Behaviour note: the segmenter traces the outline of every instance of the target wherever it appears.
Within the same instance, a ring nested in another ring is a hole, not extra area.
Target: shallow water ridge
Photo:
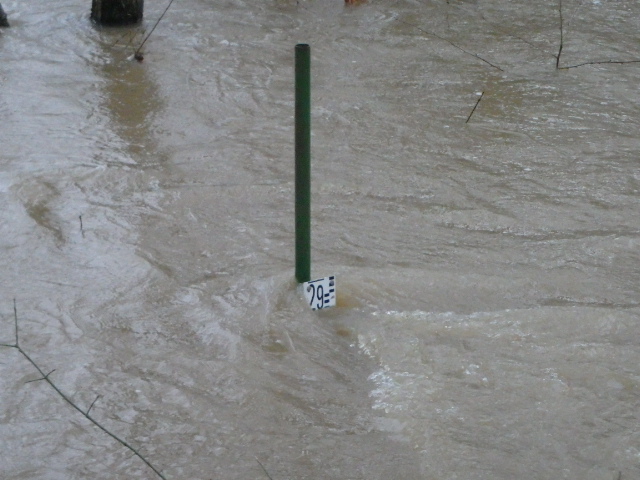
[[[640,117],[640,4],[630,0],[562,0],[498,0],[370,1],[347,7],[342,0],[175,1],[143,48],[144,62],[135,62],[133,54],[167,6],[145,1],[145,22],[132,28],[97,28],[89,22],[90,2],[2,0],[12,28],[0,30],[0,344],[0,479],[160,479],[142,460],[71,407],[13,345],[17,319],[20,347],[76,406],[129,444],[168,480],[253,479],[535,479],[626,480],[640,478],[640,253],[640,176],[638,172]],[[312,276],[337,275],[338,307],[314,313],[306,305],[293,279],[293,64],[295,43],[312,45]]]

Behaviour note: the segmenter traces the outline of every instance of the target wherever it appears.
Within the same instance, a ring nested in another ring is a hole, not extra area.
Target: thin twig
[[[479,11],[477,13],[482,20],[487,23],[493,28],[505,35],[515,38],[528,45],[532,48],[537,50],[556,59],[556,55],[544,49],[528,40],[517,35],[505,28],[491,20],[487,19],[483,12]],[[450,1],[446,0],[447,6],[447,27],[449,30],[449,9]],[[456,5],[456,7],[464,12],[464,13],[469,14],[465,8],[460,5]]]
[[[559,8],[560,34],[560,44],[558,53],[556,57],[556,69],[567,69],[576,68],[588,65],[613,64],[625,64],[640,63],[640,60],[620,61],[613,60],[603,61],[592,61],[564,67],[559,66],[561,54],[563,49],[564,39],[563,21],[562,6],[562,0],[559,0]]]
[[[18,348],[19,346],[18,322],[16,300],[14,297],[13,302],[14,311],[15,331],[15,347]]]
[[[161,480],[166,480],[163,474],[142,455],[128,443],[106,428],[99,422],[89,415],[89,412],[97,400],[97,398],[85,412],[64,393],[61,391],[49,377],[54,370],[46,374],[34,360],[28,355],[26,351],[19,346],[18,337],[18,320],[16,302],[14,298],[14,312],[16,335],[16,341],[15,345],[4,344],[0,344],[0,346],[15,348],[27,359],[40,374],[41,378],[32,381],[44,380],[56,391],[61,398],[101,430],[129,450],[149,467]]]
[[[112,44],[111,43],[111,48],[115,47],[120,40],[125,37],[125,36],[130,32],[126,31]]]
[[[171,6],[174,0],[170,0],[169,4],[167,6],[162,14],[156,22],[151,30],[144,39],[134,54],[134,58],[139,61],[142,61],[143,57],[140,51],[147,40],[149,38],[160,22]]]
[[[563,48],[563,25],[562,4],[562,0],[559,0],[559,9],[560,31],[560,44],[558,53],[556,57],[556,69],[560,69],[559,68],[560,59]]]
[[[417,29],[424,33],[435,37],[450,44],[450,45],[466,54],[474,57],[494,68],[500,71],[504,71],[503,69],[474,53],[468,51],[451,41],[446,38],[432,32],[426,30],[417,25],[407,22],[403,20],[397,19],[400,22]]]
[[[483,97],[484,93],[484,91],[483,91],[477,101],[467,119],[465,123],[468,123],[472,116],[478,106],[478,105]]]
[[[94,405],[101,396],[99,395],[97,395],[97,396],[94,401],[93,401],[88,409],[87,408],[86,416],[89,416],[89,414]]]
[[[552,57],[556,59],[556,55],[544,49],[530,41],[513,33],[512,32],[489,20],[485,17],[483,13],[480,13],[480,18],[490,25],[493,28],[505,35],[512,37],[526,44],[532,48]]]
[[[627,64],[640,63],[640,60],[621,61],[609,60],[607,61],[594,61],[586,62],[579,64],[568,66],[558,68],[561,69],[567,69],[576,68],[588,65],[614,64]]]
[[[446,0],[447,7],[446,8],[446,17],[447,29],[449,32],[450,28],[450,14],[449,10],[450,4],[449,0]]]
[[[273,480],[269,473],[264,466],[256,456],[255,458],[257,462],[260,466],[264,472],[270,480]]]
[[[54,372],[56,370],[54,369],[52,370],[44,376],[40,378],[32,380],[25,382],[25,384],[31,383],[34,382],[43,380],[47,380],[50,374]]]

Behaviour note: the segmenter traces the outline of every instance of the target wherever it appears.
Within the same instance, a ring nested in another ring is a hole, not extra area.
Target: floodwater
[[[375,0],[349,7],[340,0],[176,0],[144,46],[144,63],[131,58],[167,4],[147,1],[144,24],[129,28],[96,29],[89,21],[90,0],[2,1],[12,26],[0,32],[0,343],[14,345],[17,319],[20,347],[77,407],[133,447],[168,480],[369,479],[538,479],[627,480],[640,478],[640,62],[640,4],[635,0],[563,0],[504,0]],[[159,479],[142,460],[67,404],[17,348],[0,347],[0,478],[5,479]],[[314,313],[307,307],[293,279],[293,64],[295,43],[312,45],[312,276],[337,275],[338,307]]]

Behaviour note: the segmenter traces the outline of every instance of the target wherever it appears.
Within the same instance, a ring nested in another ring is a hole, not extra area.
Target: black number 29
[[[311,298],[310,302],[310,306],[315,309],[322,309],[324,305],[324,289],[322,284],[318,284],[317,288],[314,284],[309,284],[308,289],[312,290]],[[314,306],[314,302],[317,300],[318,303]]]

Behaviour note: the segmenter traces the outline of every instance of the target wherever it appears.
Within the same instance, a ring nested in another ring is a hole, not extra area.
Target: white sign
[[[336,305],[336,297],[335,276],[332,276],[303,283],[303,291],[306,299],[313,311],[314,310],[331,307]]]

